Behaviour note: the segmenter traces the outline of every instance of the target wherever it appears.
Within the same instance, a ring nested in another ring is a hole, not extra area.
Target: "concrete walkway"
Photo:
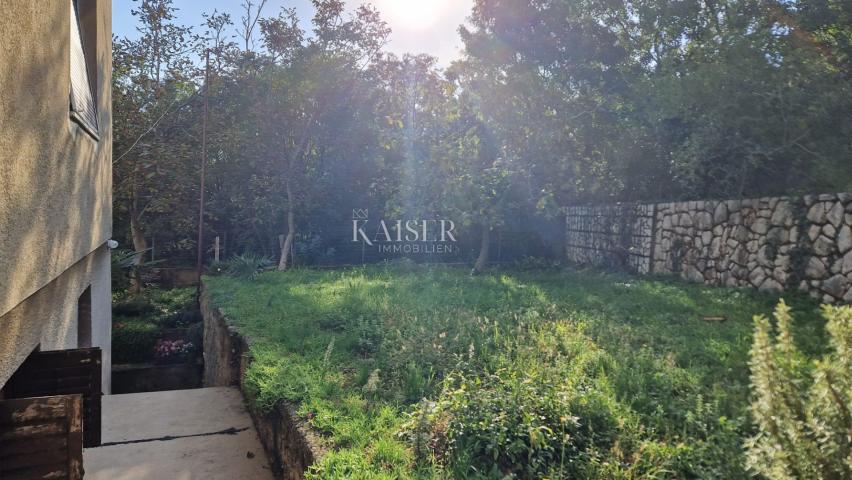
[[[202,389],[106,396],[103,397],[103,446],[84,450],[85,480],[213,480],[272,480],[273,476],[263,449],[239,391],[232,388],[206,388]]]

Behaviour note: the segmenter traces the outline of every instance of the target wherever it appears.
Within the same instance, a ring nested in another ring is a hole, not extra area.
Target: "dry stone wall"
[[[579,264],[622,265],[639,274],[676,274],[688,280],[714,285],[755,288],[766,291],[801,290],[826,303],[852,302],[852,193],[719,201],[698,201],[622,206],[574,207],[567,209],[567,259]]]

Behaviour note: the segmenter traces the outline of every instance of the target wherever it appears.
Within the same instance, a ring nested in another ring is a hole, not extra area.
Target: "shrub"
[[[591,460],[606,455],[619,428],[615,405],[591,384],[573,384],[533,372],[502,369],[491,375],[471,377],[460,375],[447,380],[445,389],[430,415],[433,426],[432,442],[436,457],[445,459],[457,478],[575,478],[582,475]]]
[[[366,317],[358,317],[357,330],[357,348],[359,353],[365,357],[371,356],[377,352],[383,339],[381,322],[378,318],[370,316]]]
[[[147,298],[140,296],[131,296],[121,299],[114,303],[112,311],[114,315],[136,317],[155,313],[158,309]]]
[[[154,348],[161,331],[157,324],[142,320],[120,317],[116,317],[113,322],[112,343],[113,364],[130,363],[142,363],[150,361],[154,352]]]
[[[244,280],[255,280],[261,273],[273,266],[273,261],[270,257],[252,254],[242,254],[233,257],[222,265],[223,270],[227,275]]]
[[[184,288],[165,290],[154,288],[148,288],[142,294],[132,295],[119,294],[114,296],[112,343],[113,359],[115,363],[140,363],[152,361],[156,342],[162,336],[164,329],[198,324],[197,332],[191,340],[196,345],[201,345],[200,320],[200,313],[195,306],[195,288]]]
[[[770,479],[791,479],[795,478],[824,479],[852,478],[852,449],[850,445],[852,394],[852,307],[823,307],[831,350],[812,366],[806,363],[794,343],[791,332],[792,317],[789,308],[783,301],[776,307],[777,333],[773,342],[770,321],[764,316],[755,316],[755,333],[750,361],[752,386],[754,397],[750,409],[759,431],[746,442],[748,468]]]

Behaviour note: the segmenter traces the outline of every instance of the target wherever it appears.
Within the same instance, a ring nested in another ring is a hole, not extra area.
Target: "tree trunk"
[[[144,252],[148,250],[148,245],[140,223],[141,217],[141,213],[138,208],[138,199],[134,191],[131,203],[130,214],[130,225],[134,251],[139,253],[134,260],[134,266],[131,272],[131,282],[130,289],[131,293],[137,294],[142,291],[141,266],[144,262],[144,254],[138,252]]]
[[[490,239],[491,227],[484,225],[482,232],[480,252],[472,271],[471,270],[471,275],[476,275],[483,272],[487,265],[490,253]]]
[[[288,203],[287,221],[288,227],[288,231],[285,239],[281,247],[281,255],[278,270],[281,271],[285,271],[291,266],[288,262],[294,239],[295,231],[294,204],[293,206],[294,199],[289,178],[286,180],[286,188]]]

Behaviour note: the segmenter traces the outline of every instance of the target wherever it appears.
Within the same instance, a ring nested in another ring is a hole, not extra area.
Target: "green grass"
[[[313,470],[314,478],[746,478],[742,442],[753,428],[748,416],[748,357],[755,314],[771,312],[779,297],[760,293],[583,271],[507,271],[470,278],[464,270],[445,267],[385,265],[341,270],[300,270],[262,274],[255,282],[215,276],[205,280],[214,302],[253,343],[253,361],[245,385],[263,409],[283,400],[299,403],[299,412],[326,441],[331,451]],[[824,338],[817,304],[795,296],[787,299],[796,313],[796,337],[807,355],[821,354]],[[721,324],[701,320],[706,315],[724,315],[729,319]]]

